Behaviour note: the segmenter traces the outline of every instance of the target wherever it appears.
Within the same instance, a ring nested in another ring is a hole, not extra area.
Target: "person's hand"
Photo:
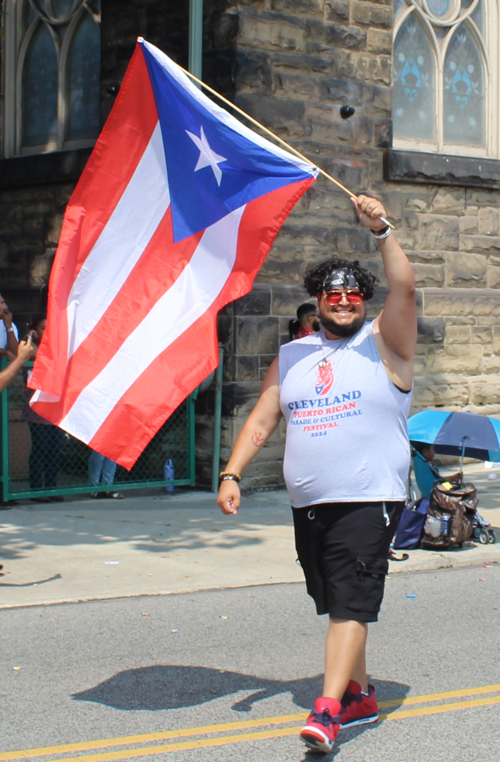
[[[12,326],[13,315],[12,314],[8,308],[6,308],[3,312],[1,316],[1,318],[3,321],[6,328],[7,329],[11,328]]]
[[[387,213],[383,204],[377,199],[363,195],[361,195],[356,198],[352,197],[351,200],[353,204],[359,220],[363,225],[373,230],[379,230],[385,227],[385,223],[378,218],[382,217],[387,218]]]
[[[217,502],[222,512],[227,515],[237,513],[241,502],[241,493],[238,483],[232,479],[228,479],[221,482],[218,495]]]
[[[18,346],[17,357],[23,361],[23,363],[27,361],[31,358],[33,350],[33,344],[31,339],[28,335],[25,340],[21,341]]]
[[[10,362],[14,360],[16,356],[16,355],[9,350],[5,350],[5,353],[9,361]]]

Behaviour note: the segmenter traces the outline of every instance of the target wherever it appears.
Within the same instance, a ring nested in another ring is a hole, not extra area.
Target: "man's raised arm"
[[[410,262],[392,233],[386,237],[378,239],[389,289],[383,310],[377,319],[376,325],[387,348],[405,362],[412,363],[417,339],[417,323],[415,289],[415,279]],[[376,199],[365,196],[360,196],[352,201],[361,222],[379,235],[387,228],[379,218],[388,216],[381,202]]]

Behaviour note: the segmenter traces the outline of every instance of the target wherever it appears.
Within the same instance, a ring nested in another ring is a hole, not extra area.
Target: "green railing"
[[[2,501],[59,495],[127,490],[148,487],[173,487],[182,485],[195,486],[195,413],[194,406],[198,389],[176,410],[151,441],[130,471],[117,466],[112,485],[101,484],[97,487],[89,484],[89,460],[93,451],[85,444],[55,427],[27,421],[27,406],[25,382],[26,372],[34,363],[27,363],[24,370],[0,396],[1,428],[1,471]],[[165,463],[170,460],[174,465],[174,478],[165,479]],[[7,366],[7,358],[2,357],[1,369]]]

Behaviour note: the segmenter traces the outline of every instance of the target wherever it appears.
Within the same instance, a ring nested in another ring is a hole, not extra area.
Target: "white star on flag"
[[[208,166],[212,168],[218,185],[220,186],[222,176],[222,172],[218,165],[228,159],[218,154],[212,150],[207,140],[202,125],[200,137],[199,137],[187,130],[186,131],[189,136],[193,141],[200,151],[200,155],[194,171],[197,171]]]

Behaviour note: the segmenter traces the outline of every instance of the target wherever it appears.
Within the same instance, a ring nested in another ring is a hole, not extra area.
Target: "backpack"
[[[424,525],[424,530],[422,538],[422,548],[445,548],[455,544],[461,544],[472,536],[473,528],[473,521],[478,501],[475,487],[472,483],[450,482],[445,478],[436,481],[432,490],[428,513]]]
[[[422,497],[418,500],[414,500],[408,503],[404,509],[397,527],[394,542],[394,549],[414,549],[419,548],[423,532],[429,506],[429,499]]]

